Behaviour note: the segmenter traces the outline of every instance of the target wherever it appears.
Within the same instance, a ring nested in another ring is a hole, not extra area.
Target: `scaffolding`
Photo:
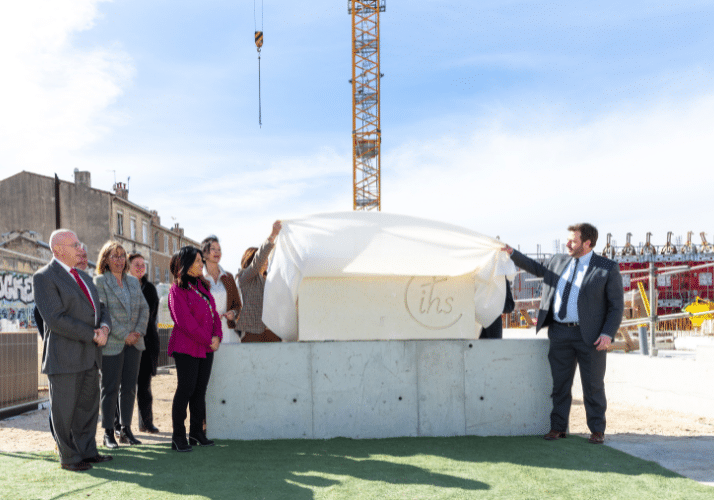
[[[380,111],[380,82],[382,75],[380,71],[380,43],[379,14],[386,10],[386,0],[348,0],[348,12],[351,16],[352,23],[352,76],[351,80],[353,101],[352,126],[353,152],[353,210],[381,210],[381,134]]]

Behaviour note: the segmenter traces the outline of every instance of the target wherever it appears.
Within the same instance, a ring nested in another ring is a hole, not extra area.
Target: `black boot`
[[[194,446],[212,446],[215,444],[214,441],[210,440],[206,437],[205,433],[201,431],[202,432],[193,432],[189,433],[189,443]]]
[[[171,444],[172,450],[179,452],[188,452],[192,451],[192,448],[187,441],[185,436],[178,437],[174,436],[172,439],[172,446]]]
[[[118,448],[118,444],[115,439],[113,429],[105,429],[105,435],[104,433],[103,443],[105,447],[110,449],[114,449]]]
[[[123,443],[133,445],[138,445],[143,444],[139,440],[135,438],[130,428],[122,425],[121,431],[120,442]]]

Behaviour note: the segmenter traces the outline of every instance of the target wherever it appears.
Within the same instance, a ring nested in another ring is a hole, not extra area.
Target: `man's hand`
[[[100,348],[106,345],[109,331],[107,327],[103,326],[103,327],[94,330],[95,334],[93,340]]]
[[[226,319],[230,321],[234,321],[236,318],[236,314],[234,310],[230,310],[220,316],[225,317],[226,317]]]
[[[607,335],[603,334],[602,333],[594,343],[595,347],[596,345],[596,350],[605,350],[610,346],[612,339]]]
[[[501,248],[501,250],[506,252],[509,256],[512,255],[513,251],[513,248],[506,244],[505,246]]]

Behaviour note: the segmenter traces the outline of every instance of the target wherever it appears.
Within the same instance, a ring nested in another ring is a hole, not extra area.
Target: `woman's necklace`
[[[212,316],[214,315],[214,311],[209,299],[191,283],[188,283],[190,289],[194,291],[197,294],[206,302],[208,306]]]

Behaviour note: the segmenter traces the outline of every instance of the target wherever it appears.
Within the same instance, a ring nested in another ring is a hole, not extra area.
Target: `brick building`
[[[169,263],[171,254],[186,245],[198,246],[198,242],[186,237],[177,223],[173,228],[162,227],[158,213],[129,200],[127,186],[122,183],[115,183],[114,192],[91,188],[91,172],[74,171],[74,183],[24,171],[0,181],[0,198],[2,205],[0,216],[0,234],[27,229],[36,234],[36,239],[46,241],[57,226],[57,212],[59,212],[59,225],[73,230],[87,246],[89,261],[96,261],[99,251],[107,240],[120,241],[128,253],[138,252],[145,256],[150,280],[156,284],[170,282]]]

